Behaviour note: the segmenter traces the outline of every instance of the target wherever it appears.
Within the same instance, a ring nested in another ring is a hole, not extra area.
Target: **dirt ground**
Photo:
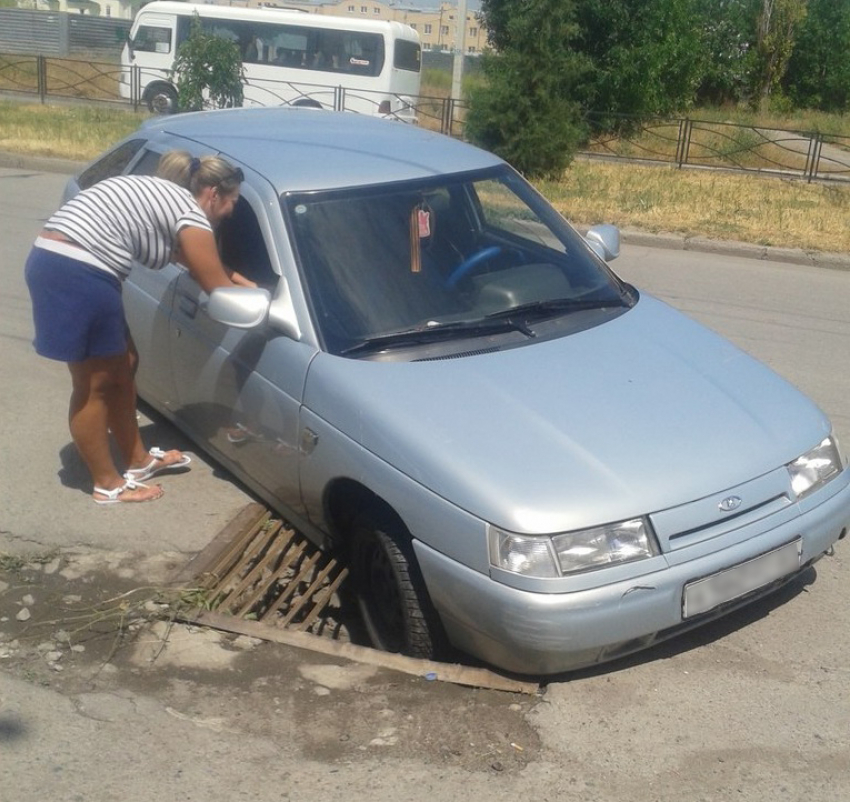
[[[171,608],[161,602],[168,577],[180,565],[180,555],[168,555],[140,562],[131,554],[75,553],[40,557],[26,561],[6,560],[0,575],[0,669],[68,696],[126,691],[159,699],[166,708],[220,730],[237,730],[281,741],[297,739],[306,755],[332,765],[343,764],[379,747],[385,757],[425,759],[428,763],[496,773],[520,772],[539,751],[539,738],[525,718],[540,699],[526,695],[458,686],[337,659],[275,643],[172,622]]]

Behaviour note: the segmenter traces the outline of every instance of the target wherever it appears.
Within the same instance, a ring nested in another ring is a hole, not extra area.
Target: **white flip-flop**
[[[141,482],[161,473],[185,468],[191,463],[191,458],[184,453],[178,461],[156,467],[156,463],[164,459],[166,455],[165,451],[157,447],[153,447],[148,451],[153,458],[149,464],[144,467],[135,469],[128,469],[124,472],[124,476],[128,481]]]
[[[94,493],[102,495],[106,498],[101,499],[93,498],[94,502],[99,505],[109,505],[123,503],[144,503],[142,502],[125,502],[121,500],[120,495],[127,490],[134,490],[140,488],[147,489],[149,486],[137,481],[128,478],[122,486],[109,490],[98,487],[93,488]],[[143,501],[151,501],[156,500],[162,496],[162,492],[160,495],[149,499]]]

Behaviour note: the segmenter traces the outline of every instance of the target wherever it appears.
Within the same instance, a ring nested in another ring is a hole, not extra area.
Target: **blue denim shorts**
[[[91,358],[116,356],[126,352],[128,343],[120,280],[105,271],[63,253],[58,253],[36,245],[31,251],[25,267],[25,275],[32,302],[35,333],[34,345],[37,352],[44,357],[66,362],[76,362]]]

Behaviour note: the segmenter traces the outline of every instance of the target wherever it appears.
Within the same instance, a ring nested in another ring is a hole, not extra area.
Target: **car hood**
[[[729,342],[652,297],[643,296],[632,310],[602,325],[572,335],[498,352],[444,360],[400,363],[353,360],[321,354],[311,366],[304,403],[341,432],[427,488],[486,521],[522,534],[556,532],[619,520],[672,507],[735,486],[787,463],[819,442],[830,430],[828,419],[802,393]]]

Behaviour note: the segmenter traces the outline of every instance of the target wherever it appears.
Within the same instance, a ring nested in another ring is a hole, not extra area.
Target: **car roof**
[[[147,133],[162,132],[171,138],[180,137],[202,146],[193,150],[212,149],[256,171],[267,178],[279,192],[323,189],[377,184],[487,168],[503,163],[498,157],[453,138],[429,131],[419,126],[352,113],[310,109],[276,108],[234,109],[182,114],[149,120],[143,128]]]

